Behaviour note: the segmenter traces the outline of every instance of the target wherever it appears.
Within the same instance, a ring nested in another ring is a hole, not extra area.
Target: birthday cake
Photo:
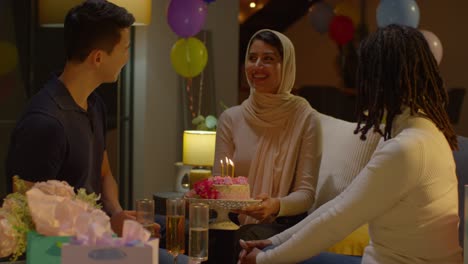
[[[242,176],[237,177],[223,176],[214,176],[195,183],[194,188],[189,192],[188,197],[197,197],[205,199],[214,199],[237,200],[250,200],[250,189],[247,178]]]

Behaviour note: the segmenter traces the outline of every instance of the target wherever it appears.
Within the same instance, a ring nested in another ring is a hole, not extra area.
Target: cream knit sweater
[[[425,263],[462,263],[461,249],[458,244],[458,222],[457,181],[452,153],[443,135],[430,120],[420,117],[410,116],[408,110],[394,121],[393,138],[380,144],[367,165],[344,192],[319,208],[297,225],[271,238],[276,248],[257,255],[257,264],[296,263],[312,257],[340,240],[358,227],[368,222],[371,241],[363,256],[362,264]]]

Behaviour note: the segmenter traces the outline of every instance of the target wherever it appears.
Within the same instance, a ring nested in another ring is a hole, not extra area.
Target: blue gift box
[[[28,264],[61,264],[61,250],[60,245],[63,243],[67,243],[70,241],[70,237],[62,236],[45,236],[41,235],[33,231],[29,231],[27,237],[26,262]]]

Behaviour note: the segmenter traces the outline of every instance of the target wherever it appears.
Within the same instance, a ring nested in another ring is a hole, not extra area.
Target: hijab
[[[296,165],[298,160],[304,124],[312,109],[306,100],[290,93],[294,85],[296,71],[294,46],[286,36],[274,30],[265,29],[259,31],[252,36],[246,54],[246,65],[248,60],[250,47],[256,35],[265,31],[271,32],[279,38],[283,48],[283,55],[281,69],[281,81],[276,94],[256,92],[253,84],[248,81],[251,91],[249,98],[242,103],[242,112],[247,122],[251,125],[259,128],[263,131],[259,139],[258,146],[251,162],[248,176],[252,198],[262,193],[266,193],[273,197],[283,197],[288,195],[292,190],[296,174]],[[257,222],[254,218],[246,217],[244,224]]]

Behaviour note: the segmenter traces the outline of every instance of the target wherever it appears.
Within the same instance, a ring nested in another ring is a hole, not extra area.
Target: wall
[[[150,197],[155,192],[174,191],[175,171],[174,163],[181,159],[181,144],[183,128],[182,81],[171,67],[169,55],[172,46],[178,38],[171,30],[166,21],[166,11],[169,1],[165,0],[153,0],[152,21],[150,26],[137,28],[135,38],[134,125],[134,184],[133,188],[134,198]],[[238,7],[238,1],[216,1],[208,6],[208,16],[204,29],[210,31],[212,42],[212,51],[208,54],[213,63],[215,92],[215,98],[218,103],[220,99],[228,105],[235,105],[237,101],[238,33],[239,28],[237,23]]]
[[[417,1],[420,9],[420,23],[419,28],[431,31],[437,35],[442,42],[444,54],[440,66],[441,73],[445,80],[447,88],[456,87],[468,88],[468,74],[465,73],[466,69],[464,65],[468,60],[468,35],[463,33],[460,21],[462,21],[468,8],[468,1],[448,0],[444,1]],[[306,15],[284,32],[295,44],[297,59],[296,89],[305,85],[331,85],[337,87],[342,87],[341,81],[337,73],[334,62],[338,53],[338,49],[336,45],[326,34],[322,35],[316,32],[311,25]],[[370,32],[376,30],[376,9],[380,0],[367,0],[367,8],[366,17]],[[468,111],[467,94],[462,107],[462,113],[459,122],[455,127],[457,133],[468,137]],[[359,0],[345,0],[352,2],[355,6],[359,6]],[[338,0],[326,2],[333,4],[339,2]]]

